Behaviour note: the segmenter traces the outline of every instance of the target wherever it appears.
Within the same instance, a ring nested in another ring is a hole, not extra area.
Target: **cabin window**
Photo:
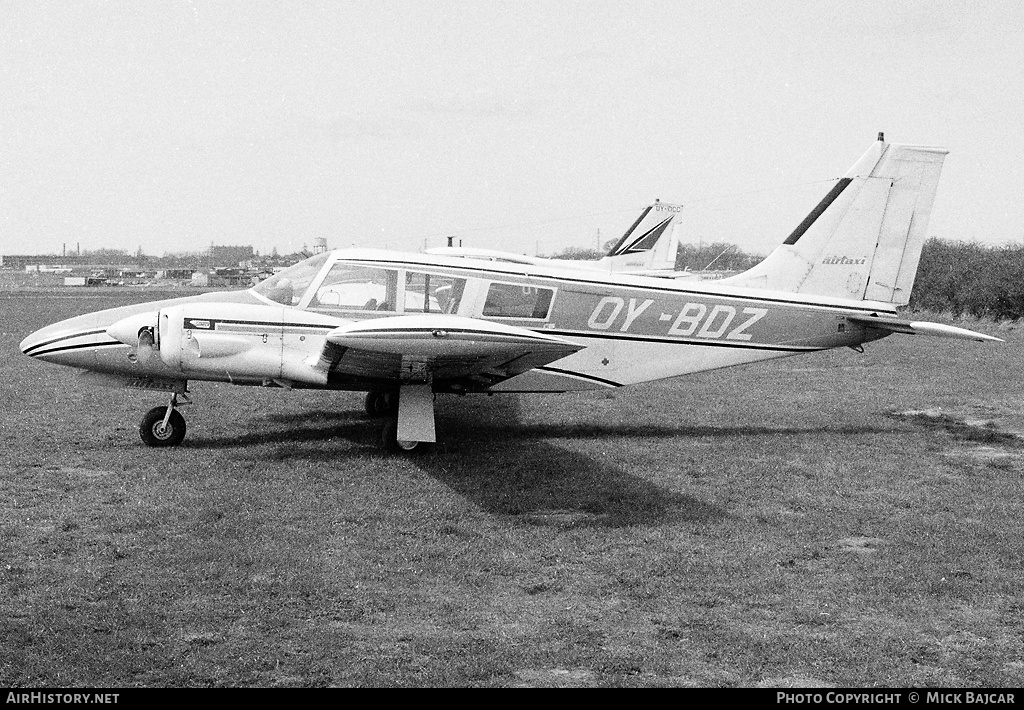
[[[523,284],[491,283],[483,311],[484,316],[507,318],[523,318],[546,319],[550,308],[554,293],[553,289],[541,288]]]
[[[405,279],[404,312],[409,313],[434,313],[453,314],[457,312],[466,284],[466,279],[436,274],[417,272],[406,272]]]
[[[370,311],[396,311],[398,271],[347,263],[337,263],[330,270],[317,289],[316,293],[309,305],[313,308]]]

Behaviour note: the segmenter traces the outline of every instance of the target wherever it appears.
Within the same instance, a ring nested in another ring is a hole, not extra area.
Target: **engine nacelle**
[[[325,341],[324,333],[339,320],[284,307],[214,302],[193,302],[160,309],[158,321],[159,355],[165,364],[190,379],[212,379],[243,383],[260,383],[268,381],[292,381],[325,386],[328,370],[308,364],[304,361],[319,353]]]
[[[108,335],[125,344],[135,348],[136,361],[143,365],[147,365],[159,349],[158,330],[158,324],[159,312],[154,311],[133,315],[116,322],[105,330]]]

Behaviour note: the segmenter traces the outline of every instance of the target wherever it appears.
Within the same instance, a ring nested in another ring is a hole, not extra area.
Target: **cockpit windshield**
[[[305,292],[331,256],[331,252],[325,252],[302,261],[277,273],[254,286],[252,291],[275,302],[290,306],[298,304]]]

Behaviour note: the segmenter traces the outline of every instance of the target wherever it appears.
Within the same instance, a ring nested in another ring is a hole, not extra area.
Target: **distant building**
[[[93,277],[78,276],[74,277],[64,277],[64,286],[73,286],[77,287],[84,286],[102,286],[107,285],[108,282],[106,278],[100,277]]]
[[[156,279],[165,279],[184,280],[191,279],[193,275],[194,269],[184,269],[178,268],[176,269],[165,269],[157,271],[155,275]]]
[[[247,270],[238,268],[222,268],[210,270],[195,271],[191,277],[191,285],[197,287],[247,287],[252,285],[253,273]]]
[[[74,271],[71,267],[63,265],[54,265],[54,266],[42,264],[28,264],[24,267],[26,272],[50,273],[63,274],[69,274]]]

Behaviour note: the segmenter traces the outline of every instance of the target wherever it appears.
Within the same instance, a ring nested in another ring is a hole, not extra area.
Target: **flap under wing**
[[[953,326],[931,322],[902,320],[890,317],[872,316],[855,316],[851,315],[846,317],[849,321],[869,327],[896,333],[915,334],[980,341],[991,341],[1004,342],[1000,338]]]
[[[584,346],[556,336],[500,323],[449,315],[425,314],[379,318],[345,324],[330,331],[323,349],[314,365],[329,370],[333,374],[364,380],[403,382],[463,381],[487,386],[565,357],[581,350]]]

